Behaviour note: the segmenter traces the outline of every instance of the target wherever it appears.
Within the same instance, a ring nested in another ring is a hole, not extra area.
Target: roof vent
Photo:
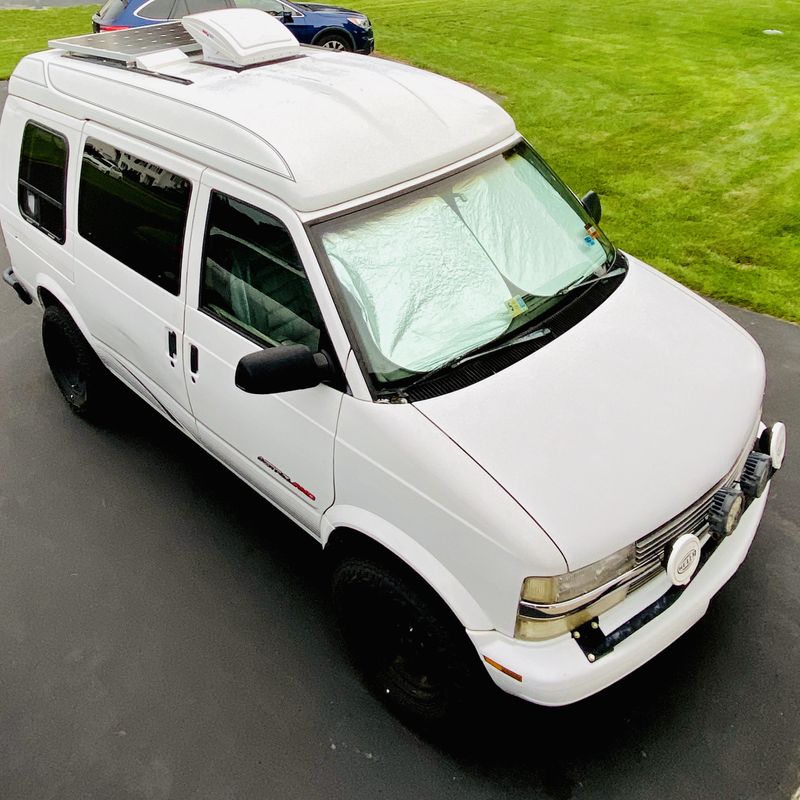
[[[292,56],[299,55],[300,43],[289,30],[276,18],[265,12],[254,9],[222,9],[185,16],[182,20],[183,27],[202,46],[204,62],[229,66],[244,67]]]

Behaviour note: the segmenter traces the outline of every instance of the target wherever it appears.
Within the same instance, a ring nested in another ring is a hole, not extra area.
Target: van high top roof
[[[444,168],[516,136],[514,122],[499,106],[479,92],[443,77],[382,59],[300,46],[279,22],[261,11],[229,9],[194,15],[185,21],[135,29],[139,44],[111,51],[104,33],[50,42],[56,49],[24,57],[13,73],[9,92],[79,119],[90,119],[177,152],[270,191],[303,213],[334,206]],[[242,14],[249,14],[247,42],[241,34]],[[253,33],[253,22],[260,24],[261,42]],[[273,24],[281,28],[277,39]]]

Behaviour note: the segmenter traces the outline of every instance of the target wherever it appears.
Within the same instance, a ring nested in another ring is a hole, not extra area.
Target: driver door
[[[198,214],[205,224],[196,226],[191,249],[190,284],[187,300],[184,338],[187,388],[200,439],[216,456],[313,534],[318,535],[321,516],[334,499],[333,461],[334,439],[343,392],[326,385],[279,394],[257,395],[246,393],[235,386],[235,372],[239,359],[262,348],[301,343],[316,352],[326,337],[325,327],[295,241],[306,234],[292,211],[273,198],[207,169],[200,186]]]

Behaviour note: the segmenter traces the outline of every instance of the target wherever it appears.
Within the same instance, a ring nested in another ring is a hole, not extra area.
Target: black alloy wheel
[[[79,416],[94,420],[100,419],[104,410],[104,402],[111,378],[69,314],[61,306],[51,305],[45,309],[42,325],[42,336],[45,355],[55,382],[72,411]]]
[[[412,573],[385,565],[362,555],[344,558],[334,569],[332,582],[335,613],[351,655],[372,691],[401,718],[421,727],[434,730],[457,725],[470,708],[475,708],[485,699],[490,682],[475,650],[458,621],[440,599]]]

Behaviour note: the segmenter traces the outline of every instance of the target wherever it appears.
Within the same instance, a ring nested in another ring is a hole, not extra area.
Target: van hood
[[[758,346],[748,334],[708,303],[641,262],[629,257],[630,271],[616,291],[589,316],[553,342],[488,379],[446,395],[416,403],[415,407],[464,450],[513,496],[562,551],[570,570],[577,569],[629,544],[670,520],[724,478],[751,440],[759,418],[765,383],[764,359]]]

